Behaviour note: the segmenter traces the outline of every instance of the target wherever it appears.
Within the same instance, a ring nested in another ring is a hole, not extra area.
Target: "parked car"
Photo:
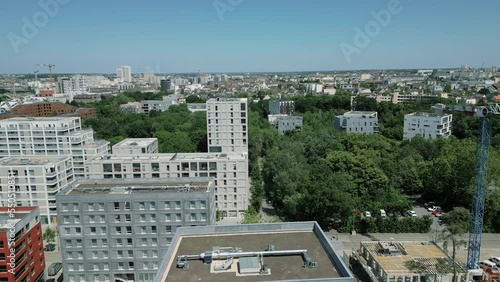
[[[497,267],[496,263],[493,262],[488,260],[483,261],[479,262],[479,266],[483,269],[490,269],[495,268]]]
[[[438,218],[442,218],[444,214],[444,212],[440,211],[442,212],[440,212],[434,215]]]
[[[53,262],[49,267],[47,271],[48,276],[55,276],[60,271],[62,267],[62,263],[58,262]]]
[[[365,217],[371,217],[371,213],[369,211],[365,211],[364,214]]]
[[[434,215],[442,212],[442,210],[438,209],[432,211],[432,215]]]
[[[380,212],[380,216],[382,217],[386,217],[387,215],[384,209],[381,209]]]
[[[433,202],[428,202],[424,204],[424,208],[428,209],[428,208],[437,205]]]
[[[496,264],[498,268],[499,266],[500,268],[500,257],[492,257],[488,259],[490,261]]]
[[[413,217],[417,217],[417,213],[415,211],[411,210],[412,211],[408,211],[407,214],[409,216]]]
[[[431,212],[435,210],[441,210],[441,207],[439,206],[430,206],[432,207],[428,207],[427,209],[430,213]]]
[[[49,243],[45,245],[44,250],[47,251],[54,251],[56,247],[56,245],[52,243]]]

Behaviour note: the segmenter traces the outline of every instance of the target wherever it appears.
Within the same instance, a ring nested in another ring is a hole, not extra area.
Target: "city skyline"
[[[199,70],[209,73],[330,71],[370,69],[450,68],[465,64],[475,67],[499,65],[500,57],[494,48],[500,41],[492,35],[500,22],[495,13],[500,3],[488,2],[454,1],[452,6],[445,2],[399,0],[366,2],[362,5],[346,2],[315,1],[313,5],[304,1],[287,1],[287,6],[278,1],[230,1],[226,0],[204,1],[170,1],[166,3],[155,1],[142,2],[128,1],[110,1],[104,2],[88,1],[84,3],[67,0],[51,0],[29,3],[7,0],[0,14],[5,24],[0,27],[2,56],[1,73],[32,73],[36,64],[45,63],[55,64],[54,73],[114,73],[117,66],[131,65],[134,73],[195,73]],[[34,25],[37,32],[26,33],[28,24]],[[48,8],[40,3],[56,3]]]

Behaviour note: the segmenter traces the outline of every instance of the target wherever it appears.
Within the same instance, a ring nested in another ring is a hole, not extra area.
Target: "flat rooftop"
[[[16,117],[7,119],[0,121],[0,123],[21,122],[33,122],[31,121],[38,122],[53,122],[68,121],[72,121],[76,119],[81,119],[77,117],[69,117],[59,116],[57,117]]]
[[[375,116],[377,116],[377,112],[373,111],[350,111],[343,114],[343,117],[365,117],[369,118]]]
[[[443,115],[433,113],[425,112],[414,112],[416,113],[412,113],[408,114],[408,116],[412,116],[427,117],[441,117],[448,116],[451,114],[441,114]]]
[[[13,157],[7,157],[3,159],[0,160],[0,165],[10,166],[19,165],[29,165],[34,166],[41,165],[39,166],[46,165],[55,164],[70,158],[69,156],[15,156]]]
[[[156,277],[156,282],[175,282],[196,281],[223,282],[242,281],[246,282],[255,281],[286,281],[291,280],[310,281],[319,281],[323,279],[349,281],[352,276],[335,251],[324,234],[315,222],[304,222],[302,223],[285,223],[226,226],[188,227],[179,228]],[[239,259],[235,255],[234,262],[228,270],[222,271],[213,271],[214,265],[222,265],[226,260],[214,260],[211,265],[204,264],[202,260],[196,259],[189,260],[189,269],[177,268],[177,256],[188,255],[198,255],[207,251],[212,251],[212,248],[217,246],[224,247],[241,248],[243,252],[265,251],[268,245],[274,245],[276,251],[291,250],[306,250],[309,257],[317,262],[317,268],[304,267],[303,255],[263,256],[269,270],[267,274],[239,274]],[[192,232],[198,235],[188,234]]]
[[[26,208],[28,207],[16,207],[16,209],[14,213],[9,212],[7,207],[3,207],[0,211],[0,232],[5,232],[13,226],[14,226],[25,217],[27,216],[37,208],[32,207]]]
[[[62,192],[65,195],[98,194],[124,194],[147,193],[186,192],[193,193],[197,192],[198,193],[209,192],[212,186],[212,181],[207,178],[172,178],[166,179],[159,178],[155,179],[142,179],[138,180],[134,179],[80,179],[75,182],[67,189]]]
[[[114,145],[113,147],[142,147],[147,146],[155,142],[157,142],[157,138],[128,138]]]
[[[245,155],[237,153],[227,153],[229,154],[221,153],[155,153],[153,154],[127,155],[128,156],[120,155],[106,155],[95,158],[91,161],[98,160],[104,160],[127,161],[137,161],[137,162],[150,160],[167,161],[183,160],[188,161],[194,161],[227,160],[242,160],[247,159]]]
[[[405,262],[413,260],[427,262],[425,266],[432,266],[433,262],[435,264],[442,259],[448,258],[444,251],[432,242],[424,242],[420,241],[412,242],[371,242],[361,242],[361,244],[387,273],[414,273],[405,266]],[[389,246],[395,250],[395,252],[390,254],[382,251],[385,246]]]

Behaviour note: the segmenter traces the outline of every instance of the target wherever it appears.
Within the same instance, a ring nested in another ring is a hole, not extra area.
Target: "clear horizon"
[[[148,0],[144,1],[118,0],[99,1],[51,0],[32,1],[22,0],[5,0],[0,15],[4,23],[0,28],[0,47],[2,51],[0,73],[27,74],[38,68],[42,74],[49,71],[44,67],[35,67],[35,64],[55,64],[54,73],[112,73],[121,65],[131,65],[133,73],[153,72],[161,73],[250,73],[309,72],[371,70],[458,68],[463,63],[475,68],[500,65],[500,56],[495,47],[500,45],[500,40],[496,35],[500,20],[496,14],[500,7],[500,2],[473,1],[384,0],[357,2],[318,0],[312,1],[282,0],[220,0],[164,1]]]

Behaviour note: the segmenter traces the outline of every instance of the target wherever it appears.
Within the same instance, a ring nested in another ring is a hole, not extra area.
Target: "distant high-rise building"
[[[168,80],[161,80],[160,84],[161,90],[162,92],[166,92],[172,90],[172,83],[171,79],[166,79]]]
[[[132,82],[132,75],[131,68],[130,66],[122,65],[121,67],[117,69],[117,77],[123,81],[124,82]]]
[[[208,151],[215,153],[219,152],[222,153],[237,152],[246,154],[248,151],[248,135],[247,98],[212,98],[207,101],[207,114],[208,144]]]

